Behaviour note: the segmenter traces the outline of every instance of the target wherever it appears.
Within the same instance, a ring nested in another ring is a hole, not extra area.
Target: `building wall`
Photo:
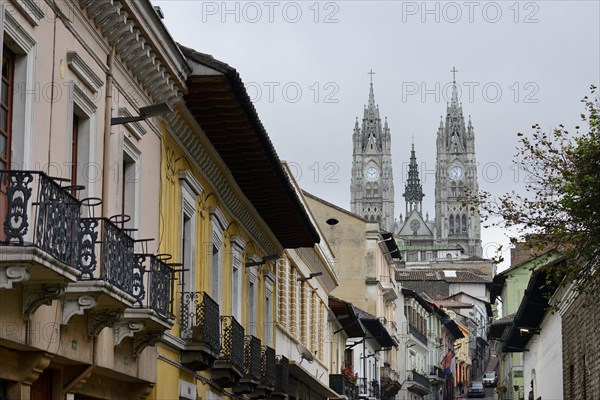
[[[596,355],[600,353],[600,344],[597,338],[598,317],[600,309],[596,296],[597,290],[590,290],[589,294],[582,294],[570,303],[562,315],[562,355],[563,361],[562,366],[564,394],[564,398],[571,400],[600,398],[600,377],[596,364]]]
[[[227,205],[222,199],[219,185],[207,180],[195,162],[176,140],[170,126],[163,124],[161,175],[160,226],[161,230],[160,251],[171,254],[177,259],[182,259],[184,208],[193,208],[186,218],[192,218],[195,226],[194,237],[186,239],[193,242],[192,247],[195,251],[192,259],[186,262],[185,268],[194,270],[194,279],[186,284],[186,291],[208,293],[219,305],[220,316],[234,315],[234,299],[238,299],[241,309],[236,319],[244,327],[246,335],[253,335],[260,339],[262,345],[275,346],[275,332],[274,328],[276,289],[275,280],[275,262],[271,261],[259,267],[245,268],[246,259],[260,259],[267,256],[257,239],[251,236],[237,218],[228,211]],[[176,322],[171,332],[166,335],[170,338],[158,346],[160,370],[165,378],[158,382],[154,390],[155,399],[171,398],[177,395],[179,379],[197,384],[198,395],[204,398],[234,396],[231,392],[210,383],[210,371],[196,372],[188,370],[180,364],[179,360],[183,342],[181,338],[181,281],[175,292],[175,307]],[[202,189],[193,197],[191,206],[188,199],[184,202],[182,189],[188,181]],[[233,284],[233,256],[239,253],[241,260],[239,267],[239,287],[235,291]],[[265,322],[265,309],[267,280],[271,285],[271,322]],[[220,268],[212,268],[215,234],[222,245],[219,253]],[[255,289],[255,306],[253,312],[249,307],[249,283],[252,279]],[[219,271],[220,296],[214,299],[214,278],[213,273]],[[214,151],[209,141],[199,141],[199,145],[204,146],[209,153]],[[225,165],[218,165],[226,175],[227,171]],[[216,222],[222,227],[222,232],[214,227]],[[177,129],[192,129],[185,126],[178,126]],[[237,250],[235,243],[240,243],[241,249]]]
[[[154,61],[162,70],[162,76],[153,82],[154,89],[144,86],[144,78],[132,67],[133,61],[143,61],[144,53],[123,53],[122,48],[116,49],[114,61],[109,62],[109,54],[118,41],[131,33],[132,45],[138,39],[143,40],[149,57],[150,52],[162,53],[172,42],[158,38],[151,30],[159,19],[143,13],[153,9],[149,2],[117,2],[104,4],[103,21],[121,29],[128,23],[132,29],[110,39],[100,29],[79,2],[33,2],[1,1],[0,9],[0,59],[8,56],[7,48],[15,54],[12,121],[13,136],[11,170],[32,170],[59,179],[63,187],[72,183],[83,186],[76,191],[77,200],[94,197],[102,200],[96,207],[82,206],[82,217],[109,217],[121,213],[124,180],[132,185],[131,222],[126,224],[131,236],[138,238],[158,238],[158,216],[160,149],[157,119],[149,119],[141,125],[142,134],[136,136],[127,125],[110,126],[110,119],[124,109],[136,116],[138,108],[155,103],[156,90],[164,90],[168,78],[172,91],[165,91],[161,100],[172,99],[184,84],[171,67],[181,59]],[[49,273],[35,282],[27,280],[0,289],[0,304],[4,305],[0,317],[0,354],[10,356],[0,369],[0,380],[9,380],[8,395],[10,399],[29,398],[32,384],[41,376],[50,378],[54,386],[52,397],[56,399],[76,393],[103,398],[126,399],[144,397],[156,380],[156,350],[150,341],[138,355],[133,341],[140,338],[132,333],[117,344],[116,333],[120,326],[108,324],[94,337],[88,334],[93,309],[82,309],[65,324],[66,297],[63,293],[44,302],[26,319],[23,314],[23,305],[30,295],[40,298],[39,285],[60,285],[63,290],[77,279],[57,278],[55,272],[63,268],[48,253],[39,255],[27,268]],[[71,182],[73,155],[74,115],[79,116],[80,147],[76,182]],[[130,150],[137,157],[136,168],[123,175],[123,153]],[[144,250],[137,246],[134,251],[155,254],[158,241],[150,242]],[[34,232],[34,218],[24,239],[31,244]],[[74,237],[54,237],[53,240],[82,240]],[[106,74],[110,69],[113,84],[110,88]],[[114,291],[114,285],[106,284],[106,292]],[[34,193],[36,197],[38,179],[36,174]]]
[[[561,318],[559,314],[549,312],[545,317],[540,327],[541,328],[540,335],[535,335],[530,340],[528,346],[528,351],[523,353],[523,363],[525,392],[526,399],[531,390],[533,393],[533,398],[552,399],[562,399],[563,388],[562,357],[562,339]]]

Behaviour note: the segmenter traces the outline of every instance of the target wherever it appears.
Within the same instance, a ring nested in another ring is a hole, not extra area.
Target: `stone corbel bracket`
[[[52,285],[43,284],[41,285],[25,285],[23,291],[23,306],[22,310],[24,319],[28,320],[35,311],[42,305],[51,305],[52,301],[63,296],[65,289],[63,285],[56,284]]]
[[[145,348],[149,346],[153,346],[161,339],[163,335],[163,331],[146,331],[148,332],[143,332],[134,336],[133,343],[133,356],[137,358]]]
[[[0,266],[0,289],[12,289],[16,283],[20,283],[25,282],[29,279],[30,275],[28,267],[22,266]]]
[[[115,325],[122,317],[123,313],[122,311],[106,310],[108,311],[96,312],[90,312],[88,319],[88,335],[96,338],[105,327],[111,327]]]
[[[73,316],[78,315],[83,315],[86,310],[91,309],[95,307],[97,303],[96,299],[92,296],[88,295],[80,295],[66,294],[63,301],[62,318],[62,325],[67,325]]]
[[[137,333],[142,331],[144,327],[143,322],[139,321],[123,321],[118,323],[113,327],[115,336],[115,346],[120,345],[123,340],[127,337],[133,337]]]

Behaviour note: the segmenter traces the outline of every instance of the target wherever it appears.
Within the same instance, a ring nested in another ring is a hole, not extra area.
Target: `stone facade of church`
[[[421,249],[423,254],[415,262],[433,261],[440,258],[461,259],[482,256],[480,216],[477,211],[464,204],[465,194],[478,192],[477,169],[474,140],[474,129],[470,119],[465,123],[462,106],[458,99],[456,83],[454,81],[451,101],[447,106],[445,121],[440,121],[436,141],[437,152],[435,190],[435,218],[430,221],[428,213],[423,214],[422,201],[425,195],[420,180],[414,143],[411,150],[407,179],[403,196],[405,200],[405,216],[394,222],[394,197],[391,152],[391,138],[387,120],[382,124],[379,114],[379,109],[374,100],[373,87],[371,82],[368,104],[365,108],[361,127],[357,118],[353,136],[353,156],[351,188],[351,211],[370,221],[379,222],[381,229],[395,233],[407,249]]]
[[[394,193],[391,150],[391,137],[387,119],[382,124],[378,106],[375,104],[373,86],[371,82],[368,103],[365,107],[361,127],[357,117],[353,135],[353,157],[351,183],[351,211],[371,222],[379,222],[382,230],[393,232],[394,228]]]

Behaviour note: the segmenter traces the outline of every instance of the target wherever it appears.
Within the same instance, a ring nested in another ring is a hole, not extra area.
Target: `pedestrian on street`
[[[458,384],[458,389],[459,395],[462,395],[463,393],[463,385],[462,381],[459,381]]]

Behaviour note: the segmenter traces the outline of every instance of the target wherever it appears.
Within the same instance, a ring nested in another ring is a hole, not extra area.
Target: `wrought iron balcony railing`
[[[275,388],[275,392],[285,394],[287,394],[289,390],[289,360],[285,356],[281,355],[276,357],[276,371]]]
[[[427,346],[428,342],[427,337],[422,333],[415,327],[413,325],[409,325],[409,333],[417,339],[426,346]]]
[[[410,371],[408,377],[407,381],[412,381],[426,388],[430,388],[430,383],[427,377],[424,376],[415,371]]]
[[[244,329],[233,316],[221,316],[222,346],[220,361],[228,362],[240,372],[244,371],[244,358],[245,348]],[[260,356],[258,356],[258,366],[257,368],[260,372]],[[260,343],[258,347],[260,348]]]
[[[445,379],[445,375],[444,371],[440,368],[436,366],[431,366],[429,374],[430,377],[435,378]]]
[[[80,218],[81,227],[80,236],[80,250],[78,260],[78,268],[82,274],[80,280],[87,280],[102,279],[134,297],[142,295],[144,291],[142,277],[143,271],[139,268],[134,250],[135,241],[123,230],[107,218]],[[134,280],[136,285],[134,294]]]
[[[163,318],[173,318],[173,294],[174,270],[160,256],[147,254],[136,254],[135,258],[137,262],[134,267],[133,296],[135,299],[134,307],[148,308],[153,310]]]
[[[268,346],[262,346],[261,371],[261,380],[263,385],[273,388],[276,382],[276,359],[275,350]]]
[[[41,172],[36,171],[2,170],[0,174],[0,218],[2,218],[2,233],[0,241],[7,245],[26,246],[35,246],[68,266],[75,267],[77,263],[78,250],[79,218],[82,204],[68,192],[69,187],[63,187],[60,183],[66,180],[58,178],[52,178]]]
[[[243,378],[258,381],[261,379],[262,353],[260,340],[254,336],[250,335],[246,335],[244,339],[244,359]]]
[[[217,353],[221,351],[219,305],[206,292],[183,292],[181,295],[181,306],[180,317],[181,337],[185,340],[202,343],[206,344],[210,349]]]
[[[340,395],[344,395],[350,400],[355,400],[359,399],[359,393],[358,386],[349,382],[345,379],[343,375],[339,374],[330,374],[329,379],[329,387],[333,390]]]
[[[380,397],[379,382],[374,380],[369,380],[366,378],[359,378],[358,383],[358,387],[359,395],[362,394],[379,399]]]

